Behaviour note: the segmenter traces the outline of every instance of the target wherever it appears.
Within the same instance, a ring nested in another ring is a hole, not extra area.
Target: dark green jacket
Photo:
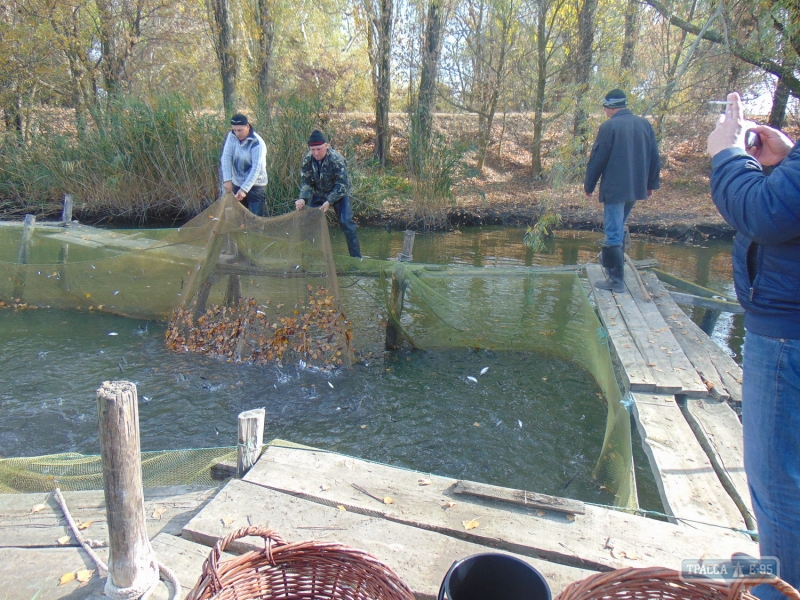
[[[298,197],[308,201],[313,197],[323,198],[333,205],[342,198],[350,195],[350,181],[348,176],[346,159],[333,149],[329,148],[325,157],[322,161],[315,161],[309,150],[302,159],[300,190]]]

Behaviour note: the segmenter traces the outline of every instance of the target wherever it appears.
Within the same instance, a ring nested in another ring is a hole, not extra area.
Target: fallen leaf
[[[78,530],[83,530],[87,529],[92,525],[94,521],[87,521],[78,525]]]
[[[235,519],[231,516],[227,516],[222,519],[223,525],[227,527],[231,525]]]
[[[567,514],[566,517],[568,521],[573,522],[577,519],[576,518],[574,514]]]
[[[69,543],[71,538],[67,535],[68,536],[63,536],[57,539],[57,543],[60,545],[65,545]]]
[[[345,506],[343,505],[338,505],[337,508],[341,511],[345,511],[347,510]]]
[[[464,521],[463,520],[462,524],[465,528],[465,530],[470,530],[478,527],[479,526],[479,522],[477,520],[473,519],[474,520]]]
[[[445,500],[442,506],[444,507],[442,508],[450,508],[456,505],[456,502],[449,500],[446,501]]]
[[[47,505],[43,503],[39,504],[38,504],[31,508],[30,512],[32,513],[36,513],[47,508]]]
[[[546,516],[545,515],[545,511],[541,510],[536,510],[536,515],[540,517]]]
[[[431,485],[432,481],[429,479],[419,479],[418,481],[418,485],[420,486],[424,486]]]
[[[76,579],[81,583],[85,583],[89,581],[93,576],[96,571],[86,569],[78,571],[75,575]]]
[[[394,503],[394,501],[390,496],[389,498],[388,496],[383,499],[384,504],[388,505]]]
[[[62,586],[70,582],[75,580],[76,576],[74,572],[70,572],[62,575],[60,579],[59,586]]]
[[[331,485],[329,484],[325,484],[320,486],[320,490],[323,491],[327,491],[331,489]]]
[[[151,517],[155,518],[160,519],[162,515],[166,513],[167,511],[166,507],[161,506],[157,506],[154,510]]]

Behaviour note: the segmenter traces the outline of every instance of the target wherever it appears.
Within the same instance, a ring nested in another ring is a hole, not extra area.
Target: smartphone
[[[747,149],[754,148],[759,148],[763,146],[763,144],[759,134],[753,130],[747,130],[745,134],[745,146]]]

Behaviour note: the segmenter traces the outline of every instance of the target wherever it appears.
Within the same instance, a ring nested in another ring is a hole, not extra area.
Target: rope
[[[150,571],[144,583],[126,588],[119,588],[114,585],[110,577],[107,579],[104,591],[105,595],[115,600],[132,600],[136,599],[147,600],[158,585],[159,578],[172,583],[172,594],[169,600],[178,600],[181,590],[179,581],[175,573],[167,567],[159,562],[154,557],[149,565]],[[54,497],[60,506],[73,534],[79,543],[101,571],[108,573],[108,567],[92,549],[92,546],[98,547],[98,543],[91,540],[85,540],[73,519],[59,488],[55,488]]]

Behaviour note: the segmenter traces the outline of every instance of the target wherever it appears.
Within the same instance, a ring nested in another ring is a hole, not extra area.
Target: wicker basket
[[[584,579],[570,584],[561,593],[556,600],[612,600],[616,598],[630,600],[758,600],[747,590],[760,583],[768,583],[772,585],[792,600],[800,600],[800,593],[782,580],[776,578],[762,581],[748,580],[740,580],[731,585],[710,580],[682,580],[678,571],[660,567],[628,568],[595,574]]]
[[[242,600],[268,599],[305,600],[414,600],[413,593],[391,569],[367,553],[336,543],[309,541],[287,544],[276,532],[260,527],[246,527],[238,530],[219,540],[204,563],[202,574],[187,599]],[[264,550],[254,551],[220,562],[221,555],[232,542],[246,536],[258,536],[264,539]]]

